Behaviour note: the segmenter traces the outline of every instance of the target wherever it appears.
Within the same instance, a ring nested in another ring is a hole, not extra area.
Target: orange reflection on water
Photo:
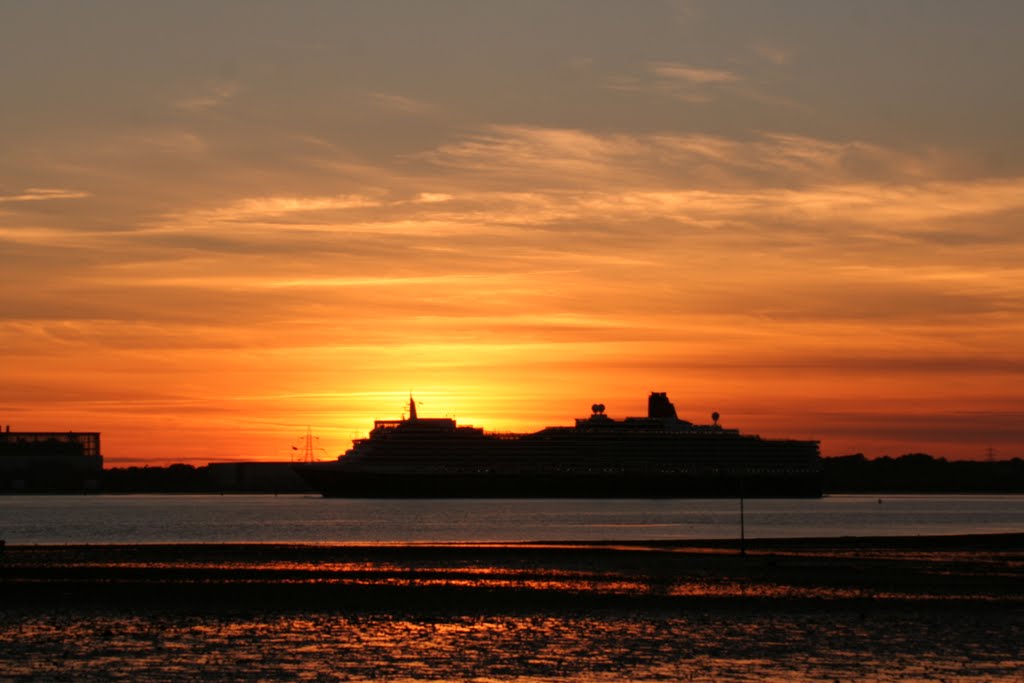
[[[1021,623],[1008,614],[922,612],[904,615],[895,612],[767,610],[658,616],[611,612],[596,616],[538,614],[437,617],[319,612],[221,614],[157,611],[75,611],[62,608],[52,611],[0,612],[0,667],[13,680],[234,680],[514,680],[526,683],[555,680],[588,682],[689,680],[711,682],[870,680],[885,683],[944,680],[972,683],[1019,680]]]
[[[169,582],[194,584],[275,585],[284,586],[307,585],[326,585],[367,587],[450,588],[490,590],[549,591],[624,595],[650,592],[650,585],[644,580],[607,572],[558,569],[535,569],[486,566],[463,566],[421,565],[413,567],[389,563],[359,562],[333,562],[329,563],[282,561],[261,562],[257,566],[250,562],[222,562],[119,561],[68,563],[48,567],[63,576],[56,581],[95,580],[108,584],[126,581],[160,586]],[[21,580],[28,582],[54,582],[54,578],[45,574]]]
[[[219,595],[218,587],[240,586],[243,590],[227,593],[243,603],[281,587],[273,596],[278,604],[293,605],[296,597],[313,606],[325,600],[359,600],[370,606],[389,599],[392,605],[441,604],[454,609],[461,604],[520,606],[528,597],[535,604],[571,604],[577,597],[620,596],[646,606],[680,607],[689,599],[744,600],[886,601],[910,603],[968,602],[983,605],[1024,601],[1024,585],[1019,580],[1024,559],[1019,552],[972,552],[886,548],[830,549],[801,548],[771,553],[754,549],[742,557],[733,550],[571,544],[527,546],[492,545],[467,546],[347,547],[166,547],[30,548],[6,553],[4,570],[15,572],[17,582],[39,586],[75,583],[85,595],[91,582],[119,594],[121,584],[159,598],[164,586],[201,587],[200,595]],[[460,592],[457,596],[443,594],[446,589]]]

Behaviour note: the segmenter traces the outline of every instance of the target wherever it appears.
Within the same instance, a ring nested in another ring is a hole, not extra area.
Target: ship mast
[[[409,406],[409,419],[414,420],[418,419],[415,401],[410,393]]]

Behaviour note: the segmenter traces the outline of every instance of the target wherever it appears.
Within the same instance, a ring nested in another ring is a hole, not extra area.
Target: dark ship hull
[[[591,417],[577,420],[575,427],[552,427],[530,434],[489,434],[480,429],[458,425],[451,419],[420,419],[410,399],[410,419],[377,422],[369,437],[355,441],[353,448],[335,462],[299,464],[294,468],[312,487],[326,497],[367,498],[574,498],[821,497],[822,473],[817,441],[769,440],[718,427],[716,414],[714,425],[695,425],[679,419],[665,394],[651,394],[648,417],[613,420],[604,415],[604,407],[596,404]]]
[[[350,498],[517,498],[556,499],[560,498],[625,499],[720,498],[817,498],[822,496],[822,478],[819,472],[771,477],[759,475],[740,477],[727,474],[717,475],[634,475],[614,477],[606,475],[484,474],[407,474],[402,475],[349,472],[317,468],[315,464],[296,467],[313,487],[325,497]]]

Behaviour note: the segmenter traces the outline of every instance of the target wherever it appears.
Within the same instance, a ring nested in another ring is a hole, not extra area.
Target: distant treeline
[[[861,454],[822,459],[824,470],[824,489],[826,493],[873,493],[877,492],[942,493],[1024,493],[1024,461],[1020,458],[997,461],[951,461],[921,453],[914,453],[895,458],[889,457],[870,459]]]
[[[307,484],[296,475],[288,463],[220,463],[197,467],[186,464],[175,464],[164,467],[133,467],[104,469],[102,480],[102,491],[108,493],[220,493],[235,492],[258,493],[298,493],[311,491]]]

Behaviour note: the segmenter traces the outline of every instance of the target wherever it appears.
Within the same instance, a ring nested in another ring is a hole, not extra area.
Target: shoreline
[[[660,549],[666,550],[709,549],[739,551],[741,539],[724,537],[703,539],[642,539],[486,541],[461,541],[309,542],[302,541],[234,542],[187,541],[128,543],[6,543],[0,539],[0,559],[4,550],[19,552],[28,549],[61,549],[144,548],[230,548],[254,550],[272,548],[321,549],[395,549],[438,548],[461,549],[516,548],[581,549],[585,548]],[[747,550],[778,551],[803,548],[840,549],[874,548],[969,549],[1024,549],[1024,531],[938,534],[891,535],[792,536],[763,538],[759,537],[747,538],[742,541]]]

